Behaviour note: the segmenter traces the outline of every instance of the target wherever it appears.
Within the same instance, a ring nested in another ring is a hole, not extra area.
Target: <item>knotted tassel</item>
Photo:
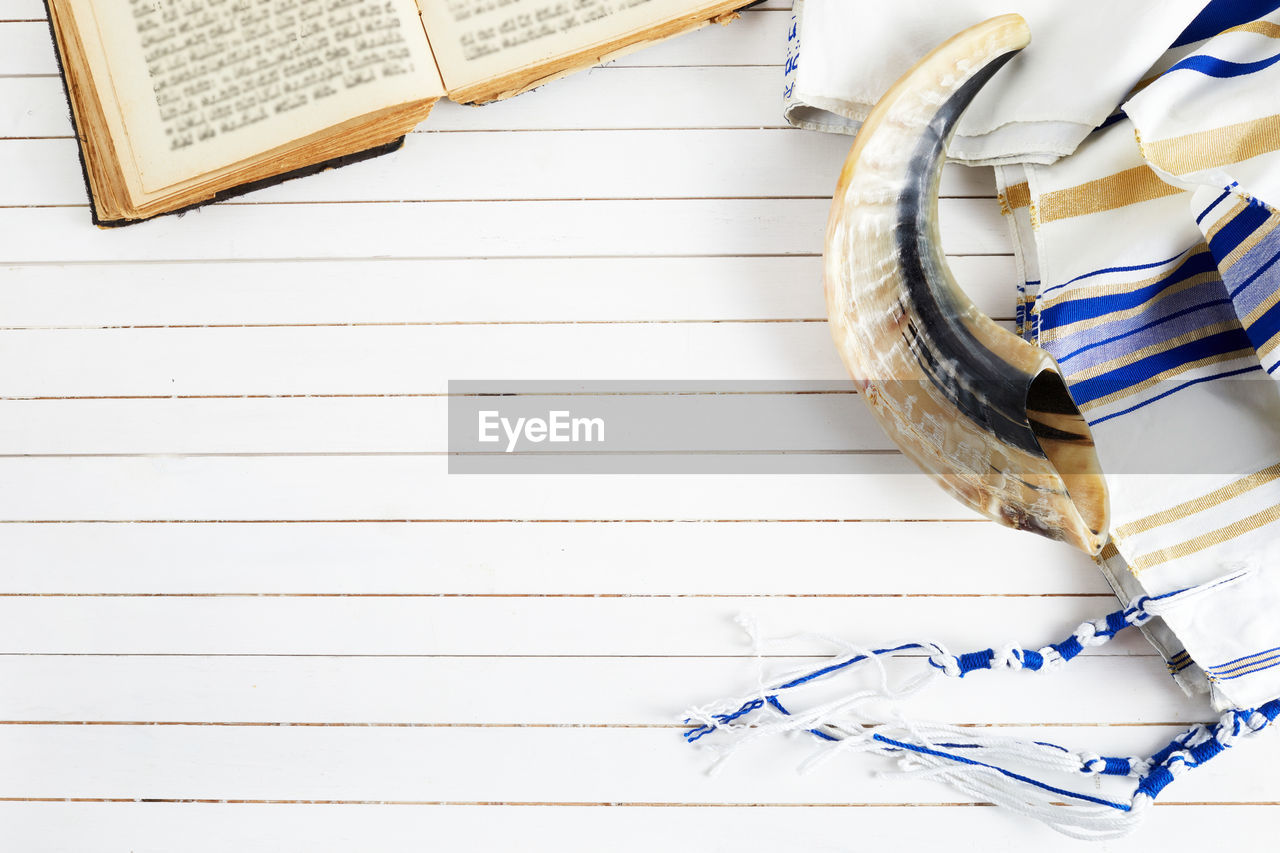
[[[746,743],[772,734],[804,730],[828,745],[805,764],[806,769],[841,752],[873,752],[897,758],[900,771],[937,778],[976,799],[990,801],[1039,820],[1068,836],[1084,839],[1116,838],[1130,832],[1164,788],[1179,776],[1233,747],[1242,738],[1264,729],[1280,715],[1280,698],[1253,709],[1228,710],[1214,725],[1196,725],[1148,758],[1109,756],[1074,751],[1055,744],[994,735],[974,730],[908,720],[902,716],[876,717],[862,712],[867,704],[898,700],[922,690],[934,676],[964,678],[975,671],[999,669],[1044,672],[1063,667],[1087,648],[1101,646],[1127,628],[1142,625],[1163,612],[1190,602],[1217,586],[1240,580],[1247,573],[1238,572],[1193,588],[1133,600],[1127,608],[1082,624],[1065,640],[1034,650],[1014,644],[954,656],[936,642],[918,641],[868,649],[842,644],[847,652],[822,668],[777,679],[770,687],[763,679],[753,695],[694,709],[686,717],[685,739],[692,744],[714,734],[730,743],[716,765]],[[802,711],[788,709],[783,697],[804,685],[834,677],[859,664],[870,664],[879,674],[879,685]],[[1135,778],[1136,784],[1130,796],[1116,799],[1075,791],[1040,778],[1045,771],[1071,776]],[[911,653],[927,655],[928,670],[896,687],[890,685],[883,659]]]

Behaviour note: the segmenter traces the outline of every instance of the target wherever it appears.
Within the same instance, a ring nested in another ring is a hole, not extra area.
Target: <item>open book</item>
[[[274,181],[394,149],[442,95],[467,104],[504,98],[642,45],[726,17],[749,0],[47,0],[97,222],[118,225],[187,207]]]

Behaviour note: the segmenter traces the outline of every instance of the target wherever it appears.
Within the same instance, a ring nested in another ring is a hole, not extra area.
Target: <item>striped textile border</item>
[[[1218,682],[1232,680],[1266,670],[1280,665],[1280,647],[1276,647],[1238,658],[1234,660],[1205,668],[1206,674],[1210,681]]]
[[[1166,661],[1166,665],[1170,674],[1174,675],[1182,671],[1194,663],[1188,652],[1184,649],[1175,654]]]
[[[1262,368],[1272,375],[1280,366],[1280,289],[1277,285],[1280,273],[1280,215],[1262,202],[1236,193],[1236,188],[1232,185],[1200,213],[1200,226],[1206,235],[1209,247],[1221,272],[1234,312],[1240,319],[1244,333],[1258,354]],[[1228,196],[1234,197],[1234,203],[1224,203]]]

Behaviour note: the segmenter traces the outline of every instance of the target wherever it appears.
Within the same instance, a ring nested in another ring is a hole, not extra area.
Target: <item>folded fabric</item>
[[[1069,153],[1107,117],[1205,5],[1205,0],[1077,0],[1071,4],[1016,0],[897,0],[891,4],[846,0],[795,0],[784,93],[785,118],[796,127],[853,134],[885,90],[935,46],[973,23],[1008,11],[1024,15],[1033,33],[1033,46],[1002,69],[968,110],[949,149],[949,158],[972,165],[1020,162],[1048,164]]]
[[[1191,690],[1208,688],[1218,709],[1253,707],[1280,695],[1280,559],[1280,385],[1280,228],[1280,152],[1280,3],[1218,0],[1201,18],[1225,29],[1210,38],[1193,28],[1159,61],[1145,86],[1070,156],[1054,164],[999,167],[996,179],[1024,277],[1019,298],[1020,332],[1055,356],[1074,399],[1090,424],[1111,494],[1112,536],[1101,565],[1121,596],[1156,595],[1204,583],[1231,571],[1245,571],[1239,582],[1223,585],[1193,607],[1172,610],[1147,629],[1180,684]]]

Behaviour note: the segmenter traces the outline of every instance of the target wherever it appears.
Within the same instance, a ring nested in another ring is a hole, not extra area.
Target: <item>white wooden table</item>
[[[92,228],[41,3],[0,1],[0,693],[0,847],[7,851],[692,851],[917,849],[1007,851],[1077,849],[1077,844],[929,782],[881,780],[874,761],[843,759],[797,775],[814,743],[788,739],[744,753],[715,776],[680,736],[680,710],[751,684],[753,667],[733,615],[754,612],[774,634],[808,628],[866,641],[927,633],[960,650],[1007,641],[1050,642],[1115,603],[1087,558],[975,518],[918,476],[449,477],[445,454],[446,381],[463,378],[842,380],[823,318],[819,259],[827,199],[849,140],[783,128],[778,104],[788,4],[772,0],[734,24],[679,39],[498,105],[473,110],[443,102],[401,153],[121,231]],[[1145,643],[1129,638],[1044,679],[991,676],[939,687],[926,705],[937,718],[1035,729],[1036,737],[1123,754],[1148,753],[1209,710],[1179,694]],[[1180,781],[1137,837],[1110,850],[1249,845],[1278,818],[1277,743],[1269,740]],[[944,236],[959,277],[997,318],[1011,318],[1014,270],[988,173],[951,171],[945,183]],[[819,649],[796,641],[779,653],[806,657]],[[868,430],[849,449],[884,443]]]

